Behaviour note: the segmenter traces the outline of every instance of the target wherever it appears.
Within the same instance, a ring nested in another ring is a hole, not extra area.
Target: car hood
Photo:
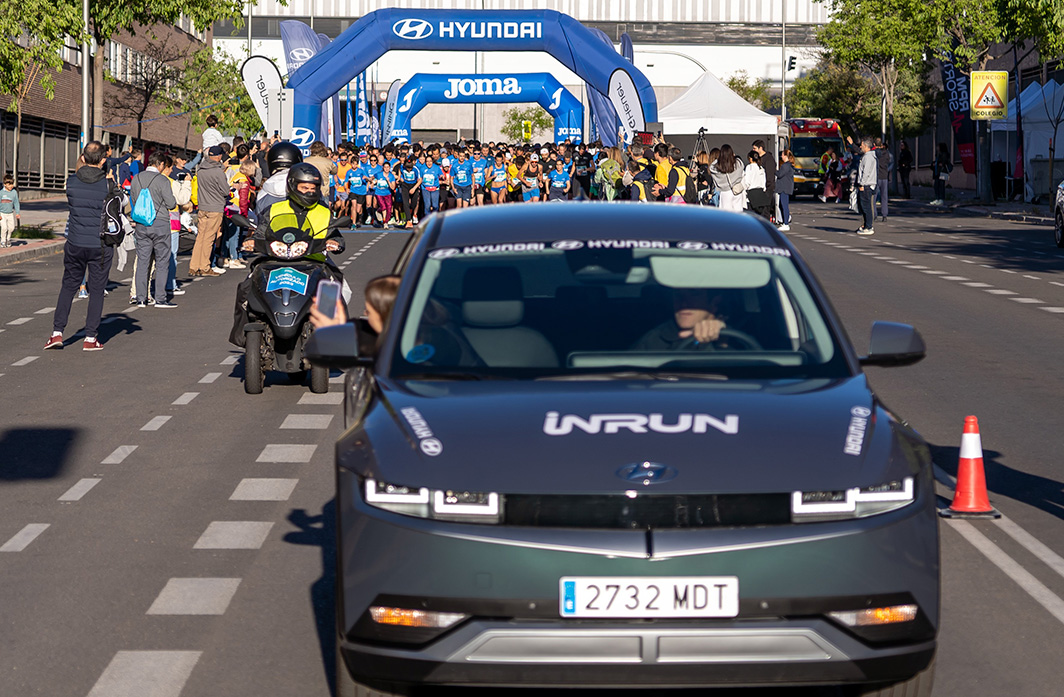
[[[876,400],[863,375],[847,379],[767,382],[661,382],[657,381],[561,382],[548,381],[404,382],[377,381],[377,397],[360,425],[347,434],[340,447],[340,464],[359,473],[399,485],[509,493],[602,494],[638,489],[653,493],[758,493],[840,489],[880,483],[918,471],[921,454],[919,437],[901,424]],[[653,483],[631,472],[647,461],[661,476]]]

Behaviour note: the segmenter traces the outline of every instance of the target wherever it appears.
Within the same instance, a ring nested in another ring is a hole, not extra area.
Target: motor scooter
[[[262,239],[256,239],[254,251],[258,256],[252,258],[249,270],[251,282],[247,298],[248,323],[244,324],[245,372],[244,389],[249,395],[263,392],[266,371],[272,369],[287,373],[292,382],[302,383],[310,372],[310,390],[314,393],[326,393],[328,389],[329,371],[325,368],[311,366],[304,357],[304,347],[313,332],[309,314],[320,281],[327,279],[326,262],[308,258],[326,252],[326,239],[314,237],[312,230],[289,227],[275,229],[271,226]],[[238,214],[230,218],[240,228],[255,230],[255,225],[246,217]],[[350,217],[334,220],[329,230],[350,228]]]

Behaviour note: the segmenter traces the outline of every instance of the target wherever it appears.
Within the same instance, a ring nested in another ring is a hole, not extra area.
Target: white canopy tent
[[[760,111],[730,89],[711,72],[707,71],[671,102],[658,111],[665,138],[683,147],[689,139],[692,143],[700,128],[706,129],[707,141],[710,146],[724,142],[731,136],[745,136],[731,143],[736,152],[745,152],[749,145],[747,136],[755,137],[760,136],[770,144],[774,142],[778,124],[777,117]]]
[[[1051,141],[1054,137],[1054,120],[1064,116],[1064,86],[1054,81],[1049,81],[1044,85],[1032,84],[1020,94],[1019,106],[1022,114],[1024,149],[1024,167],[1027,184],[1025,198],[1029,200],[1034,195],[1046,193],[1054,189],[1059,178],[1056,174],[1050,175],[1048,161]],[[1017,108],[1016,99],[1012,99],[1008,106],[1008,118],[990,122],[992,158],[1013,165],[1015,157]],[[1060,147],[1060,139],[1064,134],[1064,122],[1056,133],[1055,159],[1064,164],[1064,148]]]

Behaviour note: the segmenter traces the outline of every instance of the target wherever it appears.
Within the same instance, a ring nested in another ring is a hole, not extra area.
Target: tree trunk
[[[13,139],[13,160],[12,167],[16,188],[18,185],[19,159],[20,137],[22,118],[22,104],[19,100],[16,105],[16,126]]]
[[[93,132],[92,140],[102,140],[103,134],[102,126],[104,118],[103,109],[105,54],[105,44],[106,40],[96,37],[97,49],[93,58],[92,91]]]

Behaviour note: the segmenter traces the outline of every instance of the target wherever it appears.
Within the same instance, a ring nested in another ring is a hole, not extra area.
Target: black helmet
[[[295,163],[289,170],[286,181],[286,187],[288,198],[294,203],[304,208],[311,208],[320,201],[320,188],[322,184],[322,177],[317,168],[307,163]],[[296,186],[302,183],[313,183],[316,188],[312,193],[306,194],[300,192]]]
[[[298,147],[289,142],[285,141],[271,146],[267,154],[267,164],[270,172],[275,173],[279,171],[290,167],[295,164],[302,162],[302,154]]]

